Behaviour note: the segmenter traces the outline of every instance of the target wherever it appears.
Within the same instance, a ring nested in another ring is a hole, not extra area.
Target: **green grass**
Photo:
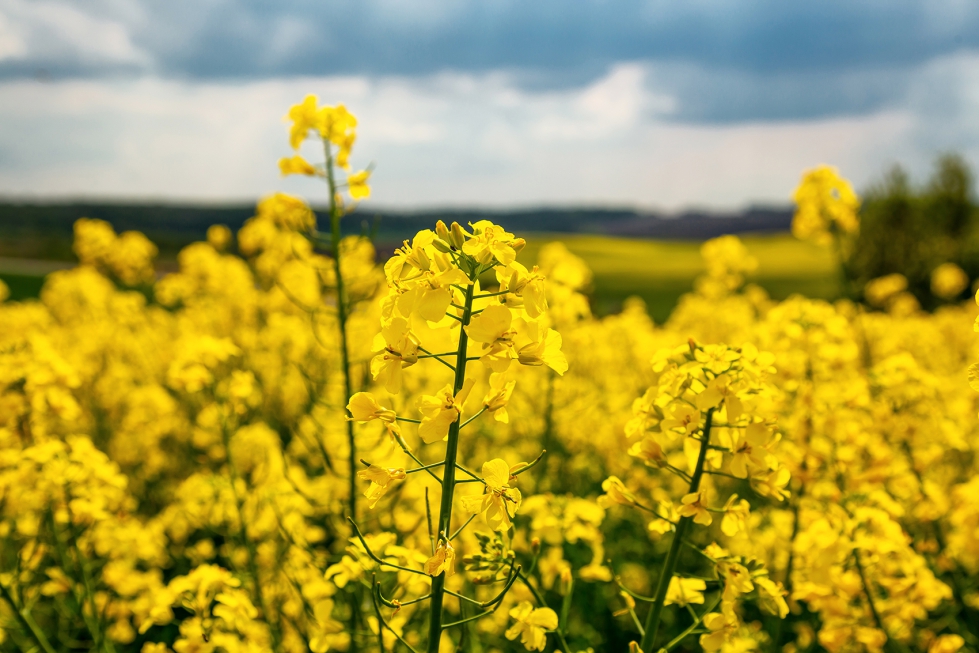
[[[699,242],[642,240],[589,235],[535,234],[528,237],[527,247],[519,254],[522,262],[534,262],[541,244],[558,240],[586,262],[594,273],[593,286],[594,307],[597,313],[604,314],[617,310],[628,296],[638,296],[644,300],[651,315],[658,322],[665,321],[680,296],[692,289],[694,278],[703,272]],[[781,299],[796,293],[819,298],[832,298],[838,291],[835,263],[830,251],[798,240],[787,234],[748,236],[741,239],[759,262],[758,270],[749,280],[763,287],[775,298]]]

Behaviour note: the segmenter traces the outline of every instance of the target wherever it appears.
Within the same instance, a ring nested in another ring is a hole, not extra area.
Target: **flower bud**
[[[541,542],[540,538],[535,536],[531,539],[530,548],[533,555],[538,555],[540,551],[541,547]]]
[[[461,249],[465,241],[465,233],[461,226],[455,221],[451,224],[449,241],[452,246],[457,249]]]
[[[571,592],[573,581],[572,573],[570,565],[565,564],[561,569],[559,575],[559,592],[562,596],[566,596]]]
[[[442,220],[438,220],[435,229],[436,233],[441,240],[448,241],[449,239],[449,233],[448,229],[445,224]]]

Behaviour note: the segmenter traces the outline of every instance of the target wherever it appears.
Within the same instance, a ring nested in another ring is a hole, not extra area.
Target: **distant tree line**
[[[930,178],[922,187],[913,185],[906,171],[900,166],[892,167],[882,179],[864,192],[859,235],[849,253],[846,263],[846,271],[854,289],[862,288],[870,280],[894,273],[904,274],[908,281],[908,288],[925,308],[934,308],[940,301],[931,293],[931,276],[936,267],[945,263],[955,263],[963,269],[971,280],[979,279],[979,210],[973,196],[974,177],[968,164],[959,154],[947,154],[938,158]],[[962,293],[962,298],[970,291],[967,287]]]

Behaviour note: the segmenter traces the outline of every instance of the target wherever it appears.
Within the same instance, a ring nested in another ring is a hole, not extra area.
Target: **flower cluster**
[[[794,193],[793,199],[798,207],[792,223],[792,233],[797,237],[804,240],[811,240],[820,244],[828,244],[841,235],[853,235],[859,230],[858,212],[860,201],[849,182],[841,176],[837,170],[830,166],[821,166],[805,173],[799,186]]]
[[[649,468],[671,473],[683,488],[679,501],[671,501],[666,490],[671,486],[661,487],[654,505],[632,492],[614,475],[602,484],[606,493],[597,499],[600,505],[622,504],[645,511],[653,518],[647,529],[658,534],[673,532],[673,540],[661,571],[644,628],[640,649],[653,651],[664,606],[706,603],[707,583],[718,584],[716,599],[703,614],[694,614],[694,625],[706,623],[712,632],[701,636],[701,644],[708,650],[717,650],[745,629],[738,615],[738,603],[748,594],[757,595],[760,605],[782,618],[789,612],[781,585],[771,580],[765,566],[743,556],[732,555],[714,542],[703,550],[697,562],[710,561],[709,577],[686,577],[677,573],[682,548],[688,535],[693,524],[709,528],[720,515],[720,531],[729,538],[743,533],[750,516],[750,505],[722,481],[746,480],[755,495],[782,502],[788,495],[789,470],[776,454],[779,441],[772,414],[774,390],[768,382],[775,356],[748,344],[736,349],[723,345],[700,345],[692,340],[687,344],[658,352],[651,363],[657,381],[633,406],[634,417],[626,426],[627,435],[638,439],[628,452]],[[710,611],[720,603],[720,614]],[[628,610],[634,615],[631,600]]]

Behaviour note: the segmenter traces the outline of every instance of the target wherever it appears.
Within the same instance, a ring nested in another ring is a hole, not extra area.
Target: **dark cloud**
[[[251,79],[307,75],[423,76],[442,71],[480,73],[504,69],[526,88],[541,89],[579,86],[602,75],[617,61],[641,61],[650,64],[652,85],[678,99],[674,119],[705,122],[782,119],[861,113],[877,110],[900,98],[908,70],[938,57],[979,47],[979,5],[970,2],[906,1],[870,1],[788,2],[784,0],[663,2],[632,0],[554,0],[475,2],[456,0],[331,0],[232,1],[228,0],[172,0],[166,3],[127,3],[120,0],[94,0],[84,5],[95,19],[122,24],[145,60],[84,59],[69,49],[49,48],[0,61],[0,77],[33,76],[39,69],[52,76],[100,76],[141,71],[188,79]]]

